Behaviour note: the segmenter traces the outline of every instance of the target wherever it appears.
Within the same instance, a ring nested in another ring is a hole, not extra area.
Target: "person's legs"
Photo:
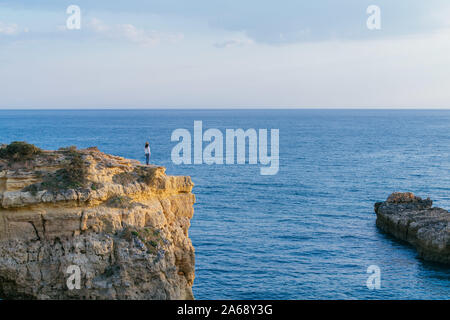
[[[149,154],[144,155],[146,156],[146,164],[149,165]]]

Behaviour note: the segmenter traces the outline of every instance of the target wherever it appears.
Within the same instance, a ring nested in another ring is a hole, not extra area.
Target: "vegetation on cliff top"
[[[131,172],[124,172],[117,174],[113,177],[113,182],[118,183],[116,184],[127,185],[136,182],[142,182],[148,185],[151,184],[155,176],[156,169],[150,169],[143,167],[137,167]]]
[[[55,194],[68,189],[78,190],[83,189],[98,190],[102,188],[103,184],[97,182],[89,181],[88,176],[88,171],[89,161],[86,156],[93,156],[100,165],[108,167],[110,165],[108,157],[104,158],[98,154],[99,150],[95,147],[82,150],[78,150],[76,146],[61,148],[56,151],[45,151],[29,143],[16,141],[8,145],[0,145],[0,169],[17,170],[33,170],[35,175],[39,181],[22,189],[22,191],[29,192],[35,195],[40,191],[48,191]],[[153,184],[156,174],[157,168],[151,168],[140,166],[136,166],[131,171],[119,173],[113,176],[113,182],[125,186],[135,183],[144,183],[148,185]],[[116,199],[109,199],[107,206],[115,207],[127,208],[133,205],[124,199]],[[48,173],[47,167],[55,167],[60,169]]]
[[[80,152],[76,150],[70,150],[66,152],[69,161],[65,163],[64,167],[56,172],[62,177],[62,181],[69,187],[77,188],[86,186],[87,180],[87,167]]]
[[[0,149],[0,158],[13,162],[23,161],[30,160],[35,156],[42,153],[42,150],[34,145],[23,141],[15,141],[5,146]]]
[[[83,159],[82,153],[77,150],[73,147],[59,151],[64,152],[67,160],[63,163],[63,167],[55,172],[45,174],[42,178],[42,182],[31,185],[25,188],[24,191],[28,191],[34,193],[38,191],[46,190],[52,192],[57,192],[61,190],[86,188],[88,184],[87,173],[87,167]]]

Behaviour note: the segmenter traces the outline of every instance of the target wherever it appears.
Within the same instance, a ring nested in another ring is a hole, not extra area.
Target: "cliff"
[[[399,239],[406,241],[415,246],[419,254],[423,259],[443,263],[450,264],[450,213],[444,209],[432,207],[432,202],[429,198],[424,200],[411,193],[392,193],[385,202],[379,202],[375,204],[375,211],[377,215],[376,223],[379,228]]]
[[[192,288],[194,277],[194,249],[188,235],[195,197],[191,192],[193,185],[190,177],[167,176],[163,167],[143,166],[139,162],[105,154],[94,148],[78,150],[74,147],[45,152],[25,143],[14,143],[8,146],[0,146],[0,299],[193,299]],[[68,282],[74,267],[80,270],[80,289],[69,289]]]

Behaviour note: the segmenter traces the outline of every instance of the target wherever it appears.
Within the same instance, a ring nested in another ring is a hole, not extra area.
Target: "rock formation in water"
[[[444,209],[432,207],[432,202],[429,198],[424,200],[411,193],[392,193],[385,202],[379,202],[375,204],[375,211],[377,215],[376,223],[379,228],[399,239],[406,241],[415,246],[420,256],[426,260],[450,264],[450,213]]]
[[[190,177],[167,176],[163,167],[143,166],[139,162],[101,153],[96,147],[78,151],[75,147],[60,149],[56,151],[43,151],[24,142],[0,146],[0,299],[193,299],[192,288],[194,277],[194,249],[188,235],[195,197],[191,192],[193,185]],[[80,279],[80,289],[77,289],[77,279]]]

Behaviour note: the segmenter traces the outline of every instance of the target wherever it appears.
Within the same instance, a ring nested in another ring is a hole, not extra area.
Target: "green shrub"
[[[113,176],[113,182],[119,184],[126,186],[127,185],[136,182],[143,182],[148,185],[152,183],[155,176],[156,169],[152,168],[138,167],[133,170],[133,172],[124,172],[117,174]]]
[[[131,198],[124,196],[116,196],[111,198],[106,201],[106,205],[109,207],[115,208],[130,209],[133,207],[134,203],[133,203]]]
[[[23,191],[28,192],[29,192],[34,196],[36,196],[38,191],[40,191],[39,184],[33,184],[31,185],[30,185],[24,188]]]
[[[100,189],[103,188],[103,184],[101,183],[93,182],[91,185],[91,190],[95,191]]]
[[[152,168],[141,167],[137,167],[135,170],[136,173],[138,177],[138,181],[140,182],[144,182],[145,184],[150,185],[153,181],[155,177],[155,175],[156,169]]]
[[[75,146],[70,146],[68,147],[62,147],[58,149],[59,151],[66,152],[75,152],[77,151],[77,147]]]
[[[82,157],[82,156],[79,152],[75,152],[71,151],[69,154],[69,162],[64,165],[64,167],[60,173],[64,181],[69,185],[75,187],[83,187],[86,183],[87,169]]]
[[[24,161],[32,159],[36,155],[41,154],[42,150],[35,146],[26,142],[19,141],[15,141],[4,147],[0,149],[0,158],[5,159],[16,162],[19,161]]]
[[[113,182],[121,185],[125,186],[134,182],[137,180],[137,176],[135,173],[131,172],[122,172],[124,173],[120,173],[113,176]]]
[[[159,249],[163,249],[165,240],[161,236],[159,230],[151,228],[139,228],[132,226],[128,226],[121,232],[121,236],[129,241],[133,241],[133,237],[140,239],[144,244],[146,248],[146,253],[156,255]]]

